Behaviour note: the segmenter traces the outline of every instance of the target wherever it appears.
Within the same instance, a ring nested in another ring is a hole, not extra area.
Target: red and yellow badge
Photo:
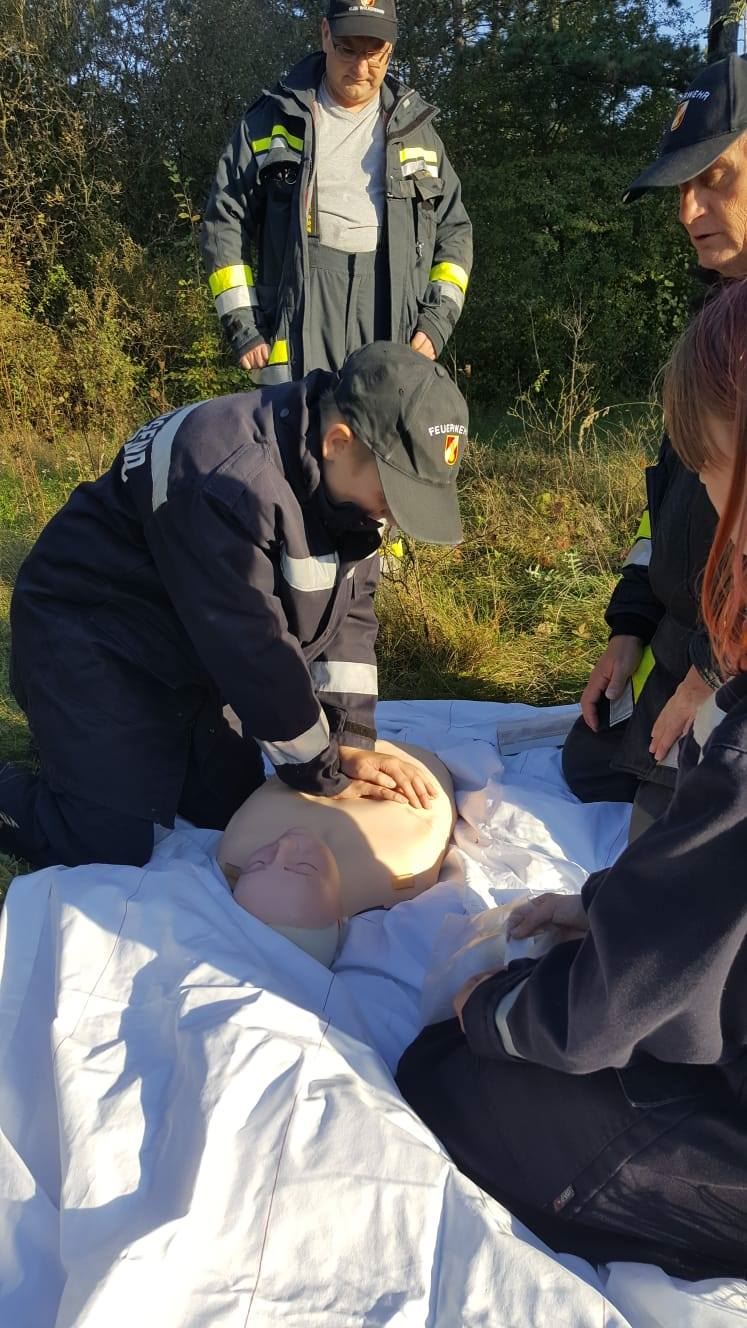
[[[677,130],[681,126],[690,103],[687,100],[680,103],[677,108],[672,122],[670,128],[670,132]]]
[[[452,466],[456,464],[459,454],[459,434],[448,434],[445,439],[444,448],[444,458],[447,465]]]

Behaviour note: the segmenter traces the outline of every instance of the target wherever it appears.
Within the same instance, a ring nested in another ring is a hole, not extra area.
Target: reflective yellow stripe
[[[652,535],[650,515],[647,508],[642,515],[635,537],[636,539],[645,538],[651,539]]]
[[[268,360],[268,365],[286,364],[289,362],[288,347],[287,341],[283,339],[277,339],[272,346]]]
[[[649,675],[654,667],[655,663],[653,652],[650,646],[646,646],[643,653],[640,664],[632,676],[631,680],[634,700],[637,704]]]
[[[438,163],[438,156],[436,151],[428,150],[423,147],[401,148],[399,156],[402,163],[412,160],[422,159],[426,162],[434,163]]]
[[[430,282],[448,282],[454,284],[465,294],[469,279],[468,273],[459,265],[448,262],[442,262],[437,264],[431,269],[429,278]]]
[[[303,140],[291,134],[287,128],[281,124],[277,124],[273,126],[270,136],[259,140],[252,141],[251,146],[254,153],[259,154],[268,151],[272,144],[273,139],[280,137],[284,139],[289,146],[296,151],[301,152],[303,149]]]
[[[215,297],[229,289],[243,285],[251,287],[255,284],[252,269],[246,264],[235,264],[215,271],[209,275],[209,285],[211,294]]]

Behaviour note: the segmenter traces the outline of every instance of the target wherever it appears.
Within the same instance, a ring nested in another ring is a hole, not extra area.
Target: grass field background
[[[463,698],[548,704],[576,699],[607,636],[603,612],[644,503],[643,469],[655,453],[659,422],[654,408],[584,413],[583,420],[571,409],[543,411],[532,403],[508,419],[478,418],[459,478],[466,540],[454,550],[405,542],[400,558],[388,553],[378,602],[380,685],[383,698]],[[0,759],[32,760],[28,730],[8,690],[9,602],[16,570],[35,537],[77,483],[94,478],[108,465],[124,437],[73,433],[43,442],[28,429],[9,429],[0,440]],[[0,855],[0,892],[20,865]]]

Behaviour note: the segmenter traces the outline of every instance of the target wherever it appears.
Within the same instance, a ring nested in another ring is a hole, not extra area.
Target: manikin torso
[[[379,741],[376,750],[400,756],[428,770],[440,790],[427,810],[394,802],[369,799],[334,800],[295,792],[274,777],[257,790],[233,816],[218,846],[218,861],[233,885],[237,873],[258,849],[293,829],[305,830],[324,842],[335,857],[339,870],[342,915],[350,916],[373,907],[388,907],[415,896],[436,883],[455,820],[453,786],[448,770],[434,754],[423,749]]]

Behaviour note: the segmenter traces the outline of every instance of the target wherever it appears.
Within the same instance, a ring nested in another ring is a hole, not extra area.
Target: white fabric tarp
[[[455,773],[461,817],[440,885],[416,900],[352,920],[333,974],[235,906],[211,855],[217,836],[182,825],[163,840],[146,870],[100,866],[42,871],[12,884],[0,923],[0,1328],[265,1328],[340,1328],[354,1325],[642,1328],[715,1328],[747,1319],[747,1288],[739,1282],[678,1283],[655,1268],[623,1263],[598,1271],[577,1258],[558,1258],[460,1174],[399,1096],[391,1076],[399,1055],[420,1027],[421,991],[446,916],[470,913],[528,890],[579,889],[587,873],[613,860],[625,842],[628,809],[609,805],[582,808],[563,787],[557,750],[533,745],[557,737],[575,712],[470,703],[386,703],[378,708],[381,735],[433,746]],[[513,755],[500,758],[494,737],[498,725]]]

